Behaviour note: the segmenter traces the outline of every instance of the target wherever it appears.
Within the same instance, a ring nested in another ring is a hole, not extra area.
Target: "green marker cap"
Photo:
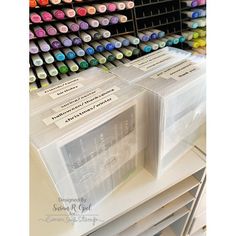
[[[60,73],[64,74],[68,72],[69,70],[69,68],[65,65],[63,65],[59,67],[59,69]]]

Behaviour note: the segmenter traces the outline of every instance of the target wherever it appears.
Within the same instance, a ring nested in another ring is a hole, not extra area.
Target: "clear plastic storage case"
[[[45,88],[41,88],[35,91],[30,93],[30,114],[33,115],[37,113],[41,112],[49,107],[61,102],[66,98],[68,98],[78,93],[100,84],[110,79],[116,77],[97,67],[94,67],[87,70],[83,71],[76,75],[69,76],[65,79],[60,80],[52,84]]]
[[[150,77],[137,82],[138,85],[149,90],[148,100],[149,108],[149,118],[148,123],[150,124],[149,137],[149,153],[147,156],[147,168],[154,173],[156,168],[158,175],[162,175],[167,168],[168,168],[193,146],[195,142],[199,137],[201,132],[201,128],[205,123],[206,93],[206,80],[205,61],[204,57],[192,56],[187,59],[181,61],[157,73]],[[156,159],[156,163],[152,161]]]
[[[76,95],[42,112],[31,117],[31,149],[32,155],[39,155],[47,168],[50,175],[60,196],[64,199],[81,198],[86,199],[86,202],[94,205],[130,176],[138,171],[144,166],[144,153],[147,147],[147,103],[147,94],[146,90],[138,86],[128,86],[128,84],[115,78],[84,92]]]
[[[136,82],[149,76],[169,66],[190,56],[191,54],[192,53],[179,49],[170,47],[166,47],[164,48],[156,51],[141,57],[128,63],[122,65],[111,70],[110,72],[122,79],[123,79],[130,83]]]

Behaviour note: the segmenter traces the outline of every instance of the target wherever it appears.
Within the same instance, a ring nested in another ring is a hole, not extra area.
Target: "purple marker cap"
[[[72,41],[73,45],[78,45],[82,44],[82,40],[78,37],[79,38],[74,38]]]
[[[89,27],[88,23],[87,23],[83,21],[82,20],[79,24],[80,28],[84,30],[87,30]]]
[[[68,39],[64,39],[62,42],[63,45],[67,47],[73,46],[72,45],[72,40],[71,40],[67,38]]]
[[[71,31],[75,32],[79,31],[79,25],[75,23],[71,23],[67,25],[69,26],[67,27],[69,27]]]
[[[150,40],[150,37],[147,35],[145,35],[139,39],[143,40],[142,41],[146,42]]]
[[[119,18],[115,16],[112,16],[110,20],[110,23],[113,24],[117,24],[119,22]]]
[[[62,46],[61,42],[57,40],[53,40],[55,41],[50,42],[51,46],[55,49],[61,48]]]
[[[156,33],[152,33],[150,36],[151,40],[152,38],[153,40],[158,38],[158,35]]]
[[[191,6],[194,7],[198,6],[198,1],[196,0],[197,1],[192,1]]]

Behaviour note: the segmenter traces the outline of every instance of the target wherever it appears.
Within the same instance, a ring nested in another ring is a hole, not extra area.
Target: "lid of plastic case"
[[[30,114],[31,116],[35,114],[39,113],[51,106],[58,103],[64,99],[74,95],[79,92],[84,91],[90,88],[106,81],[109,79],[116,77],[114,75],[110,74],[99,68],[94,67],[89,69],[68,77],[64,79],[58,81],[52,84],[45,88],[41,88],[35,91],[30,94]]]
[[[179,49],[170,47],[166,47],[164,48],[156,51],[152,53],[148,54],[130,62],[113,69],[110,72],[123,79],[129,82],[135,82],[147,77],[169,66],[190,56],[191,54],[192,53]]]
[[[81,135],[91,129],[91,127],[108,119],[118,112],[121,112],[136,104],[138,99],[146,93],[146,90],[138,86],[133,85],[129,85],[125,82],[119,79],[114,78],[104,83],[100,84],[100,85],[79,93],[47,109],[40,113],[31,116],[30,124],[31,144],[35,146],[37,149],[41,149],[52,143],[57,143],[58,140],[62,139],[67,143],[66,139],[73,139],[73,134],[78,136],[78,131]]]

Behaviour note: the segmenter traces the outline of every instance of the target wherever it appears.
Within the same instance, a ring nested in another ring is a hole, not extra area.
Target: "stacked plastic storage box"
[[[33,155],[38,155],[42,160],[47,168],[50,175],[60,196],[65,199],[81,198],[86,199],[86,204],[91,204],[93,206],[114,189],[128,177],[138,171],[144,166],[144,153],[147,147],[147,110],[147,93],[145,89],[137,86],[128,86],[128,84],[118,79],[113,78],[103,83],[84,92],[79,93],[31,117],[31,150]]]

